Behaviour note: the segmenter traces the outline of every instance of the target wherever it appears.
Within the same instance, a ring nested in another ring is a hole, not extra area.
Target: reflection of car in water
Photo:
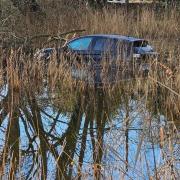
[[[66,57],[70,58],[71,65],[72,69],[72,76],[77,78],[90,80],[97,82],[101,82],[104,77],[105,79],[107,74],[109,79],[113,80],[123,72],[135,72],[140,71],[145,72],[149,71],[149,67],[150,61],[158,54],[154,50],[148,43],[149,42],[145,40],[127,36],[116,35],[100,34],[94,35],[88,35],[79,37],[71,40],[67,42],[65,46],[57,50],[58,54],[65,53]],[[49,59],[50,56],[55,49],[53,48],[44,48],[35,55],[41,58]]]

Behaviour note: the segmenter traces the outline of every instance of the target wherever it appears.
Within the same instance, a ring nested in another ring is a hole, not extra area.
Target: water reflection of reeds
[[[176,126],[176,119],[177,114],[171,114],[166,104],[166,97],[157,98],[159,91],[166,91],[158,86],[156,91],[154,89],[147,89],[150,85],[147,79],[146,82],[133,81],[120,83],[115,85],[97,89],[80,84],[65,84],[65,87],[60,81],[52,88],[42,84],[41,89],[32,87],[28,85],[21,88],[15,88],[9,84],[6,95],[1,101],[1,133],[5,137],[1,141],[1,164],[2,176],[11,178],[23,176],[28,179],[32,177],[46,179],[50,176],[59,179],[65,179],[93,177],[97,179],[105,177],[109,177],[110,173],[113,177],[119,176],[133,179],[138,176],[145,177],[149,174],[149,176],[158,177],[164,172],[163,168],[169,172],[168,176],[177,177],[177,162],[179,147],[178,126]],[[145,162],[146,166],[140,170],[136,167],[144,164]],[[162,110],[161,106],[167,108]],[[159,102],[154,102],[155,98]],[[149,169],[147,173],[146,167]],[[50,89],[48,93],[47,89]]]

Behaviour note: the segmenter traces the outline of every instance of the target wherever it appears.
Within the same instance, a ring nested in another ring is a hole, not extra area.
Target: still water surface
[[[133,85],[127,82],[116,85],[112,87],[95,89],[91,87],[85,86],[81,88],[75,86],[69,88],[65,85],[60,84],[53,90],[46,85],[38,90],[27,88],[20,90],[15,90],[7,85],[1,87],[0,108],[0,175],[2,179],[98,179],[140,179],[144,180],[149,179],[180,179],[180,153],[179,116],[173,112],[169,114],[163,106],[164,98],[157,99],[158,96],[153,96],[150,92],[134,89]]]

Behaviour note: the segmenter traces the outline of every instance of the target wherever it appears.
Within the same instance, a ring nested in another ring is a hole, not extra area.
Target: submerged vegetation
[[[180,24],[179,17],[180,13],[177,8],[171,9],[154,9],[145,7],[132,9],[128,12],[120,8],[111,8],[98,10],[93,10],[83,6],[75,5],[75,7],[61,4],[61,1],[46,1],[41,6],[45,15],[38,17],[36,13],[23,15],[7,1],[1,2],[0,46],[0,132],[1,136],[0,143],[0,177],[6,179],[86,179],[90,178],[99,179],[180,179],[180,163],[179,159],[180,149],[180,46]],[[152,68],[147,78],[138,77],[125,79],[120,79],[117,83],[104,84],[99,88],[82,81],[77,81],[71,77],[71,71],[65,59],[61,59],[61,63],[57,67],[57,56],[52,56],[48,65],[34,58],[36,50],[43,47],[60,47],[69,39],[79,34],[73,29],[86,29],[80,34],[105,33],[114,33],[144,38],[152,42],[160,55],[158,60],[151,63]]]

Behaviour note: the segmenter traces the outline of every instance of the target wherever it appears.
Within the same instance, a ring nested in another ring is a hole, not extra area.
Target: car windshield
[[[71,41],[73,42],[68,43],[68,47],[73,50],[88,50],[88,48],[92,40],[92,37],[88,37],[86,38],[82,38]]]
[[[137,40],[139,41],[134,41],[133,46],[134,47],[146,47],[148,45],[148,41],[142,40]]]

